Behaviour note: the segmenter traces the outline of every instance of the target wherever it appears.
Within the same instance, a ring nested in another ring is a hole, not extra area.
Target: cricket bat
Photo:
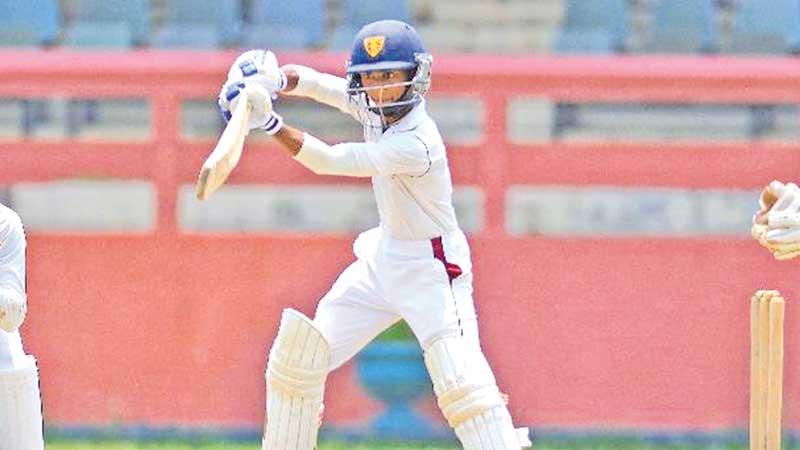
[[[200,200],[205,200],[223,185],[240,160],[246,136],[249,132],[248,121],[252,107],[249,102],[246,94],[242,92],[241,97],[228,123],[218,141],[214,149],[203,163],[196,186],[196,197]]]

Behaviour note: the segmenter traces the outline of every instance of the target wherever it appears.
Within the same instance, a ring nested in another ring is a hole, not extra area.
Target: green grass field
[[[48,442],[47,450],[177,450],[260,450],[260,443],[235,443],[220,441],[196,442],[167,441],[149,442],[116,441],[102,440],[67,440],[59,439]],[[322,443],[318,450],[457,450],[456,447],[448,446],[419,445],[385,444],[367,443],[363,444],[345,443]]]
[[[235,443],[220,441],[167,441],[141,442],[110,440],[79,440],[56,439],[48,441],[47,450],[54,450],[213,450],[260,450],[259,443]],[[541,440],[534,443],[534,450],[698,450],[703,449],[726,450],[745,450],[745,445],[690,445],[650,444],[641,442],[610,439],[583,439],[574,441],[551,441]],[[322,442],[318,450],[458,450],[455,446],[423,444]],[[784,445],[783,449],[797,449],[798,445]]]

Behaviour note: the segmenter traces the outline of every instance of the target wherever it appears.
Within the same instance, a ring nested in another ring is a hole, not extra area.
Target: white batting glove
[[[16,331],[21,325],[25,318],[27,310],[27,305],[26,296],[10,289],[0,289],[0,329],[10,333]]]
[[[273,99],[277,97],[276,93],[281,91],[287,86],[287,79],[285,73],[280,68],[276,57],[273,52],[262,50],[249,50],[238,56],[229,70],[228,75],[228,82],[235,80],[258,84],[269,92]]]
[[[271,95],[268,91],[259,84],[246,81],[230,80],[222,88],[218,98],[218,107],[224,119],[227,121],[232,117],[232,113],[236,108],[241,97],[240,93],[245,92],[247,96],[248,102],[253,106],[249,116],[248,127],[250,130],[257,129],[261,129],[269,135],[273,135],[279,131],[283,124],[283,120],[281,116],[273,110]]]
[[[769,241],[765,239],[759,241],[761,245],[768,249],[776,260],[788,260],[800,256],[800,241],[797,241],[782,243],[775,241]]]
[[[768,229],[764,235],[761,243],[772,252],[774,257],[779,260],[788,260],[800,256],[800,226],[795,225],[789,227],[772,229]]]
[[[785,260],[800,256],[800,188],[793,183],[784,183],[777,181],[772,181],[762,192],[759,202],[761,207],[754,217],[751,233],[759,242],[763,246],[771,252],[776,259]]]

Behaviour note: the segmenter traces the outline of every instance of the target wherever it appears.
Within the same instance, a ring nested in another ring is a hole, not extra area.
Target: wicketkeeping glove
[[[27,305],[26,296],[13,290],[0,288],[0,329],[9,332],[14,332],[20,327],[25,318],[27,310]]]
[[[793,183],[784,184],[778,181],[774,181],[762,191],[759,202],[760,210],[753,216],[753,226],[750,233],[780,261],[800,256],[800,188]]]

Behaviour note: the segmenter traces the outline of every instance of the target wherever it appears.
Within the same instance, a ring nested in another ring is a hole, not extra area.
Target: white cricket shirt
[[[0,203],[0,289],[7,290],[12,290],[22,294],[25,294],[25,262],[26,240],[20,218],[14,211]],[[0,369],[7,369],[17,367],[25,361],[25,356],[19,331],[8,333],[0,328]]]
[[[10,289],[21,293],[25,293],[25,260],[26,240],[20,218],[14,211],[0,203],[0,289]]]
[[[307,134],[303,146],[294,159],[318,174],[364,177],[371,177],[382,227],[395,239],[410,240],[427,240],[459,229],[452,203],[452,186],[445,146],[435,123],[427,113],[423,100],[401,119],[384,130],[378,126],[364,126],[365,143],[344,143],[330,146]],[[352,101],[346,92],[346,79],[328,74],[324,74],[303,66],[291,65],[299,74],[299,85],[287,94],[303,96],[334,107],[354,117],[367,117],[378,118],[376,114],[368,112],[366,105]]]

